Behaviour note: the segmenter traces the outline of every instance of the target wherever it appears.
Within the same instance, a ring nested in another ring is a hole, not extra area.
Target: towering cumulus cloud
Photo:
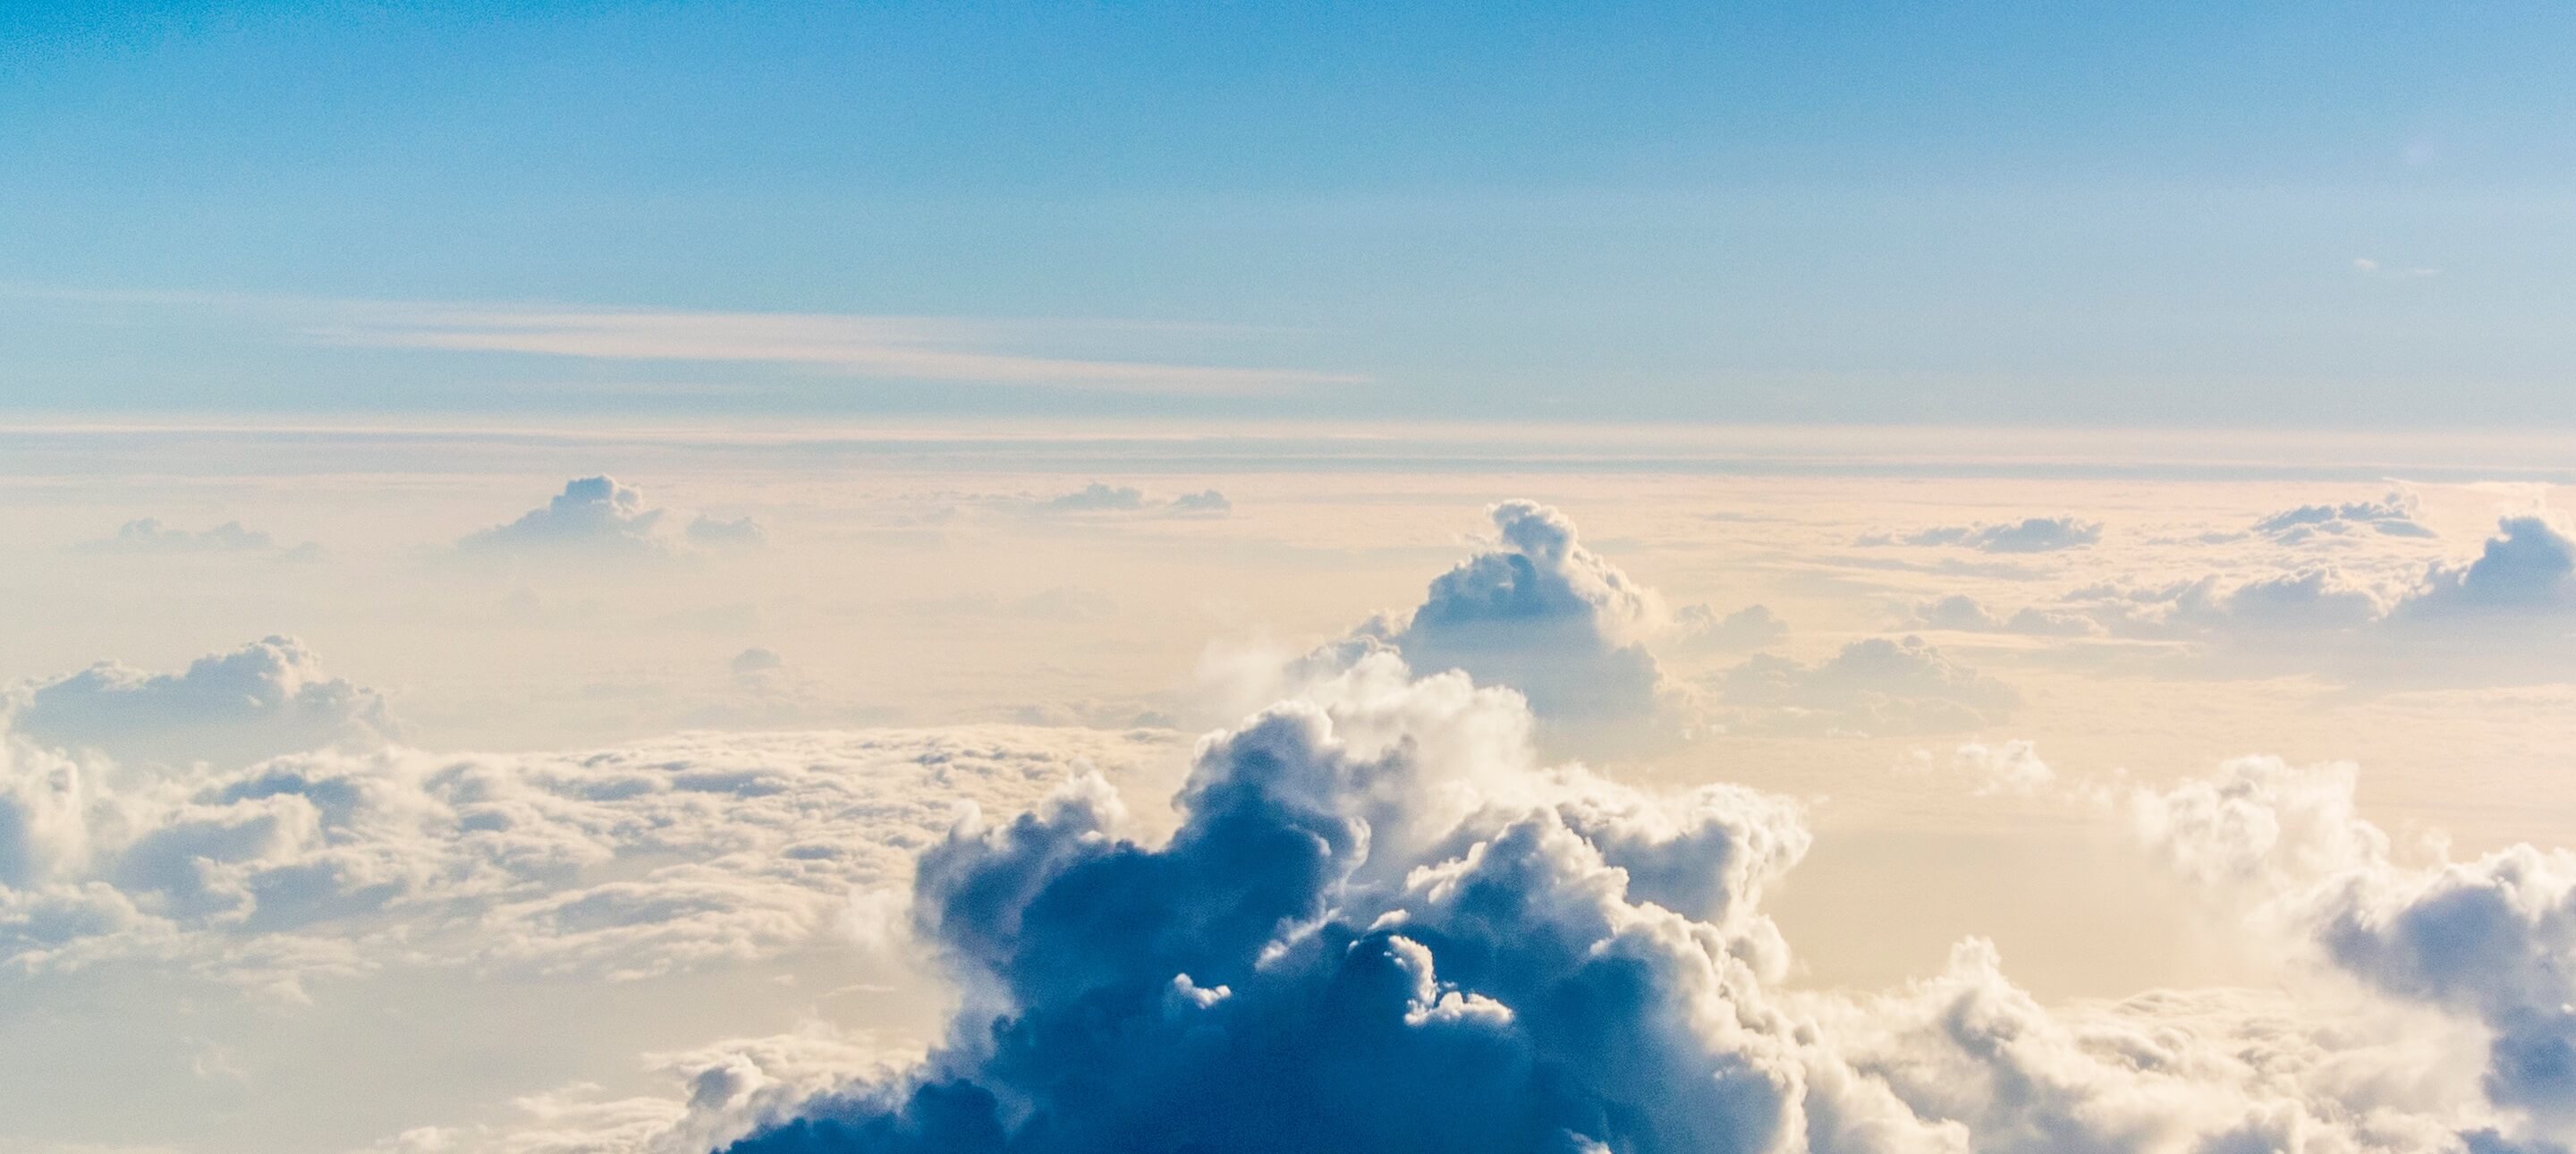
[[[1578,541],[1573,522],[1557,510],[1526,500],[1498,503],[1489,510],[1497,534],[1491,546],[1436,578],[1406,624],[1389,638],[1416,670],[1462,669],[1481,682],[1503,684],[1522,691],[1542,717],[1589,721],[1641,718],[1655,712],[1660,678],[1656,662],[1640,640],[1654,625],[1656,596]]]
[[[1311,700],[1280,705],[1205,743],[1181,797],[1182,827],[1160,848],[1120,838],[1121,806],[1097,781],[1076,783],[1038,812],[999,827],[963,826],[923,858],[916,885],[917,921],[949,958],[968,998],[949,1043],[912,1077],[858,1090],[737,1150],[1765,1150],[1790,1133],[1821,1137],[1875,1125],[1919,1129],[1882,1095],[1836,1088],[1810,1107],[1813,1055],[1758,987],[1786,961],[1776,932],[1752,907],[1762,887],[1802,853],[1807,836],[1785,807],[1728,787],[1653,798],[1577,771],[1541,772],[1529,762],[1526,715],[1515,700],[1448,673],[1416,683],[1385,655],[1367,659]]]
[[[729,1148],[737,1154],[1442,1151],[1681,1152],[2452,1151],[2509,1149],[2500,1113],[2457,1067],[2456,1034],[2359,1015],[2300,1014],[2252,995],[2156,996],[2114,1006],[2051,1011],[2007,981],[1991,945],[1965,941],[1942,976],[1875,998],[1783,991],[1788,951],[1759,901],[1809,844],[1793,808],[1728,785],[1660,795],[1534,760],[1521,700],[1447,673],[1416,681],[1381,652],[1313,691],[1205,740],[1178,800],[1180,828],[1158,845],[1131,836],[1120,800],[1097,779],[1077,780],[1035,811],[1002,824],[963,823],[919,860],[913,919],[964,994],[946,1040],[914,1068],[819,1097]]]

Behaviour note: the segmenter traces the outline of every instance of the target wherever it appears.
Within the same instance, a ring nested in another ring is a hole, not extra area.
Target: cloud
[[[1830,658],[1811,665],[1775,655],[1759,654],[1721,675],[1716,684],[1720,700],[1734,709],[1738,725],[1763,730],[1881,735],[1973,729],[2000,721],[2020,702],[2020,695],[2007,684],[1964,666],[1915,636],[1900,639],[1870,638],[1848,644]]]
[[[544,506],[525,513],[513,521],[469,534],[457,542],[457,551],[464,556],[538,560],[549,559],[593,562],[652,561],[757,548],[767,543],[767,527],[751,516],[727,519],[701,514],[691,518],[677,534],[670,533],[671,511],[651,505],[643,492],[606,474],[571,480]]]
[[[2430,564],[2414,579],[2367,579],[2327,563],[2246,575],[2218,574],[2148,586],[2096,585],[2072,591],[2054,605],[2030,607],[2001,624],[1971,602],[1953,598],[1917,609],[1918,618],[1950,627],[1999,627],[2027,633],[2077,617],[2119,635],[2208,641],[2240,656],[2269,659],[2294,656],[2310,669],[2322,665],[2380,677],[2467,676],[2486,680],[2557,676],[2564,668],[2550,659],[2554,646],[2576,622],[2576,543],[2542,516],[2505,517],[2474,560]],[[2295,653],[2278,650],[2278,642],[2295,636],[2313,644]],[[2294,528],[2328,523],[2294,520]]]
[[[1915,604],[1905,614],[1907,624],[1929,629],[1969,632],[1993,632],[2068,637],[2097,635],[2106,631],[2094,620],[2076,613],[2024,607],[2007,616],[1999,616],[1968,595],[1956,594]]]
[[[1174,497],[1167,507],[1172,514],[1180,516],[1224,516],[1230,514],[1233,507],[1231,501],[1219,491],[1214,488]]]
[[[1230,514],[1233,505],[1221,492],[1211,489],[1185,494],[1165,500],[1151,497],[1142,489],[1132,486],[1114,486],[1094,480],[1080,489],[1041,500],[1037,507],[1045,512],[1076,514],[1109,514],[1157,512],[1174,517],[1221,517]]]
[[[2429,538],[2437,535],[2415,519],[2419,505],[2413,494],[2399,489],[2376,501],[2304,505],[2263,518],[2252,526],[2252,531],[2279,544],[2298,544],[2348,535],[2366,531],[2386,536]]]
[[[755,677],[777,671],[784,667],[784,659],[775,651],[765,648],[754,647],[746,649],[737,654],[728,664],[731,671],[737,678]]]
[[[74,750],[97,750],[118,761],[186,764],[199,759],[232,766],[279,754],[332,747],[373,747],[399,730],[379,693],[326,673],[317,656],[293,637],[269,637],[232,651],[200,658],[179,673],[150,673],[106,662],[67,677],[22,685],[9,693],[8,731],[38,744]]]
[[[2055,551],[2093,545],[2101,539],[2102,524],[2070,517],[2032,517],[2017,523],[1979,524],[1932,527],[1899,537],[1881,534],[1863,537],[1860,545],[1959,546],[1992,553],[2029,553]]]
[[[766,527],[754,518],[748,516],[732,519],[720,519],[702,514],[692,519],[685,530],[689,543],[712,548],[749,548],[766,544],[768,537]]]
[[[544,506],[527,512],[514,521],[470,534],[458,542],[459,550],[469,554],[512,555],[578,554],[601,557],[656,558],[670,555],[671,545],[656,533],[666,511],[647,506],[642,492],[603,475],[572,480]]]
[[[1416,680],[1384,653],[1202,742],[1168,839],[1139,839],[1116,792],[1094,779],[1074,783],[1019,818],[964,822],[924,852],[914,882],[915,925],[963,995],[943,1041],[909,1070],[855,1080],[729,1149],[739,1154],[821,1151],[1411,1151],[1424,1150],[1986,1152],[2460,1149],[2521,1125],[2455,1076],[2449,1036],[2401,1015],[2316,1009],[2244,997],[2167,995],[2052,1011],[2010,983],[1992,946],[1969,939],[1942,975],[1881,996],[1783,992],[1787,948],[1759,904],[1809,845],[1794,806],[1728,786],[1655,793],[1535,761],[1523,704],[1451,673]]]
[[[1389,622],[1373,631],[1420,671],[1462,669],[1482,683],[1506,685],[1525,694],[1540,717],[1585,723],[1646,719],[1659,710],[1662,675],[1642,640],[1657,626],[1660,608],[1657,596],[1579,542],[1573,521],[1554,509],[1525,500],[1502,502],[1488,508],[1497,535],[1477,553],[1431,582],[1423,602],[1400,623]]]
[[[602,1097],[597,1086],[582,1085],[514,1100],[517,1119],[460,1127],[417,1127],[369,1148],[382,1154],[445,1154],[461,1150],[499,1154],[694,1154],[737,1141],[758,1127],[782,1121],[794,1107],[825,1090],[871,1072],[888,1075],[918,1051],[890,1046],[864,1035],[848,1034],[818,1022],[790,1034],[724,1041],[686,1051],[649,1055],[645,1064],[676,1091],[668,1096]]]
[[[1360,375],[1287,368],[1236,367],[1044,355],[1020,347],[1061,343],[1067,338],[1225,335],[1225,330],[1101,322],[1047,322],[957,318],[718,312],[379,302],[327,302],[298,311],[316,312],[305,328],[308,337],[333,344],[382,348],[511,353],[596,360],[758,363],[796,366],[867,378],[1150,393],[1232,395],[1273,393],[1366,381]]]
[[[2576,543],[2539,515],[2502,518],[2498,535],[2487,540],[2478,559],[2459,566],[2434,565],[2426,574],[2423,585],[2394,608],[2396,616],[2414,619],[2449,617],[2548,617],[2576,611]]]
[[[2462,861],[2439,853],[2425,865],[2402,865],[2387,833],[2357,814],[2355,769],[2347,763],[2298,768],[2275,758],[2248,758],[2229,763],[2215,776],[2131,797],[2138,833],[2179,873],[2208,885],[2229,888],[2250,900],[2254,918],[2305,940],[2317,958],[2391,996],[2472,1016],[2491,1031],[2482,1083],[2495,1102],[2528,1112],[2540,1128],[2563,1140],[2576,1120],[2576,853],[2521,844]]]
[[[116,960],[143,960],[294,998],[308,982],[346,979],[389,967],[436,967],[625,980],[773,957],[831,939],[853,892],[904,880],[911,853],[951,823],[961,802],[1014,811],[1078,773],[1132,774],[1175,751],[1171,733],[984,727],[746,735],[694,733],[613,749],[564,754],[442,756],[398,747],[291,754],[244,767],[147,774],[73,759],[20,732],[8,734],[0,790],[0,970],[68,971]]]
[[[1965,783],[1973,796],[2038,796],[2057,787],[2059,780],[2053,768],[2037,755],[2035,745],[2027,740],[2013,740],[1992,744],[1973,742],[1958,746],[1949,754],[1945,765],[1936,763],[1930,752],[1919,750],[1910,755],[1905,767],[1917,773],[1940,773],[1947,778]]]
[[[1751,605],[1722,616],[1706,605],[1695,604],[1683,607],[1674,614],[1668,636],[1673,646],[1726,651],[1758,650],[1787,636],[1788,627],[1780,617],[1765,605]]]
[[[238,521],[229,521],[208,529],[191,531],[166,525],[156,518],[142,518],[125,522],[112,537],[87,543],[83,547],[86,551],[133,553],[248,552],[269,552],[280,548],[270,534],[247,528]]]
[[[238,521],[230,521],[202,530],[188,530],[170,526],[155,518],[142,518],[125,522],[112,536],[75,545],[80,552],[112,554],[267,554],[289,561],[310,561],[322,555],[318,543],[308,541],[291,547],[280,544],[268,532],[250,529]]]
[[[1095,481],[1078,490],[1042,501],[1041,507],[1049,511],[1082,513],[1138,511],[1145,507],[1145,496],[1141,489],[1130,486],[1112,486]]]
[[[2385,265],[2376,259],[2367,257],[2356,257],[2349,263],[2355,274],[2366,278],[2383,279],[2417,279],[2438,276],[2440,269],[2420,266],[2397,267]]]

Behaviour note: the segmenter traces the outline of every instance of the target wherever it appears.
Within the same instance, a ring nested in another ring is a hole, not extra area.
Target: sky
[[[0,21],[0,211],[0,406],[13,412],[1041,415],[2313,427],[2562,423],[2575,90],[2558,49],[2576,29],[2562,5],[2184,5],[2132,13],[2026,5],[1681,6],[1158,6],[177,4],[13,7]]]
[[[0,1154],[1705,1154],[2565,1154],[2576,1147],[2576,443],[2568,437],[2576,215],[2576,10],[2563,5],[1141,5],[203,4],[0,7]]]

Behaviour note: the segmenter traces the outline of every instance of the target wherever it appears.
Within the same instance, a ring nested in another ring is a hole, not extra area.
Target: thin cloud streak
[[[1121,339],[1238,338],[1274,332],[1260,327],[1133,321],[708,311],[478,302],[344,300],[180,292],[61,290],[0,285],[7,296],[241,311],[290,329],[301,341],[344,347],[522,354],[592,360],[791,365],[868,378],[1169,394],[1256,395],[1368,382],[1364,374],[1295,369],[1176,363],[1152,359],[1056,355],[1023,350],[1074,339],[1089,347]]]
[[[805,365],[870,377],[1157,392],[1240,394],[1277,392],[1306,386],[1360,383],[1364,376],[1299,370],[1229,367],[1034,355],[995,349],[1039,326],[969,319],[845,315],[603,310],[567,311],[432,307],[415,310],[386,310],[353,324],[310,330],[308,335],[334,343],[374,347],[513,353],[609,360],[779,363]]]

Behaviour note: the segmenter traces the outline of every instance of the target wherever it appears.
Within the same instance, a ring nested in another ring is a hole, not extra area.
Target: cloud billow
[[[605,563],[661,561],[713,551],[752,549],[767,543],[767,528],[753,517],[726,519],[700,514],[675,533],[666,531],[669,510],[649,504],[643,491],[604,474],[571,480],[543,506],[526,512],[514,520],[466,535],[455,544],[460,556],[517,560]]]
[[[1932,527],[1901,536],[1880,534],[1862,538],[1860,545],[1959,546],[1992,553],[2038,553],[2085,547],[2100,541],[2102,524],[2067,516],[2027,518],[2019,522]]]
[[[1514,742],[1447,759],[1417,726],[1526,723],[1515,702],[1450,674],[1413,684],[1382,654],[1346,675],[1360,686],[1338,704],[1287,703],[1203,744],[1172,839],[1156,848],[1118,837],[1119,802],[1096,784],[1072,786],[1039,812],[996,827],[965,826],[923,856],[915,891],[917,918],[966,988],[967,1006],[947,1046],[911,1078],[854,1092],[734,1148],[740,1154],[798,1151],[1421,1150],[1761,1150],[1786,1134],[1846,1121],[1803,1113],[1800,1046],[1753,989],[1782,960],[1776,932],[1750,908],[1754,894],[1806,844],[1787,810],[1724,791],[1661,805],[1595,779],[1564,779],[1529,806],[1442,811],[1459,779],[1525,754]],[[1644,889],[1695,908],[1680,914],[1631,891]],[[1741,1032],[1707,1029],[1718,1018],[1746,1019]]]
[[[32,682],[13,691],[4,719],[10,731],[33,742],[62,748],[96,750],[122,761],[239,765],[277,754],[333,746],[374,747],[399,731],[384,700],[377,692],[328,673],[311,649],[292,637],[272,636],[228,652],[201,657],[179,673],[152,673],[109,662],[54,680]]]
[[[1783,992],[1788,950],[1760,902],[1809,845],[1794,806],[1731,786],[1656,794],[1534,759],[1525,705],[1452,672],[1414,681],[1390,654],[1374,653],[1310,692],[1203,740],[1168,841],[1132,834],[1119,797],[1096,778],[1073,782],[1033,812],[1001,822],[966,821],[923,853],[914,884],[914,924],[962,992],[945,1041],[918,1064],[821,1094],[727,1149],[733,1154],[1444,1151],[1801,1151],[1824,1154],[2545,1149],[2519,1114],[2444,1073],[2448,1042],[2346,1017],[2318,1016],[2246,993],[2166,994],[2117,1004],[2050,1009],[2010,983],[1990,943],[1962,941],[1943,974],[1882,995]],[[2223,833],[2263,825],[2200,822]]]
[[[1573,521],[1553,508],[1518,499],[1497,504],[1489,510],[1497,535],[1490,546],[1431,581],[1422,604],[1383,637],[1417,670],[1463,669],[1481,683],[1506,685],[1524,693],[1540,717],[1590,723],[1648,718],[1657,711],[1661,677],[1656,660],[1642,641],[1655,625],[1656,595],[1579,542]]]

